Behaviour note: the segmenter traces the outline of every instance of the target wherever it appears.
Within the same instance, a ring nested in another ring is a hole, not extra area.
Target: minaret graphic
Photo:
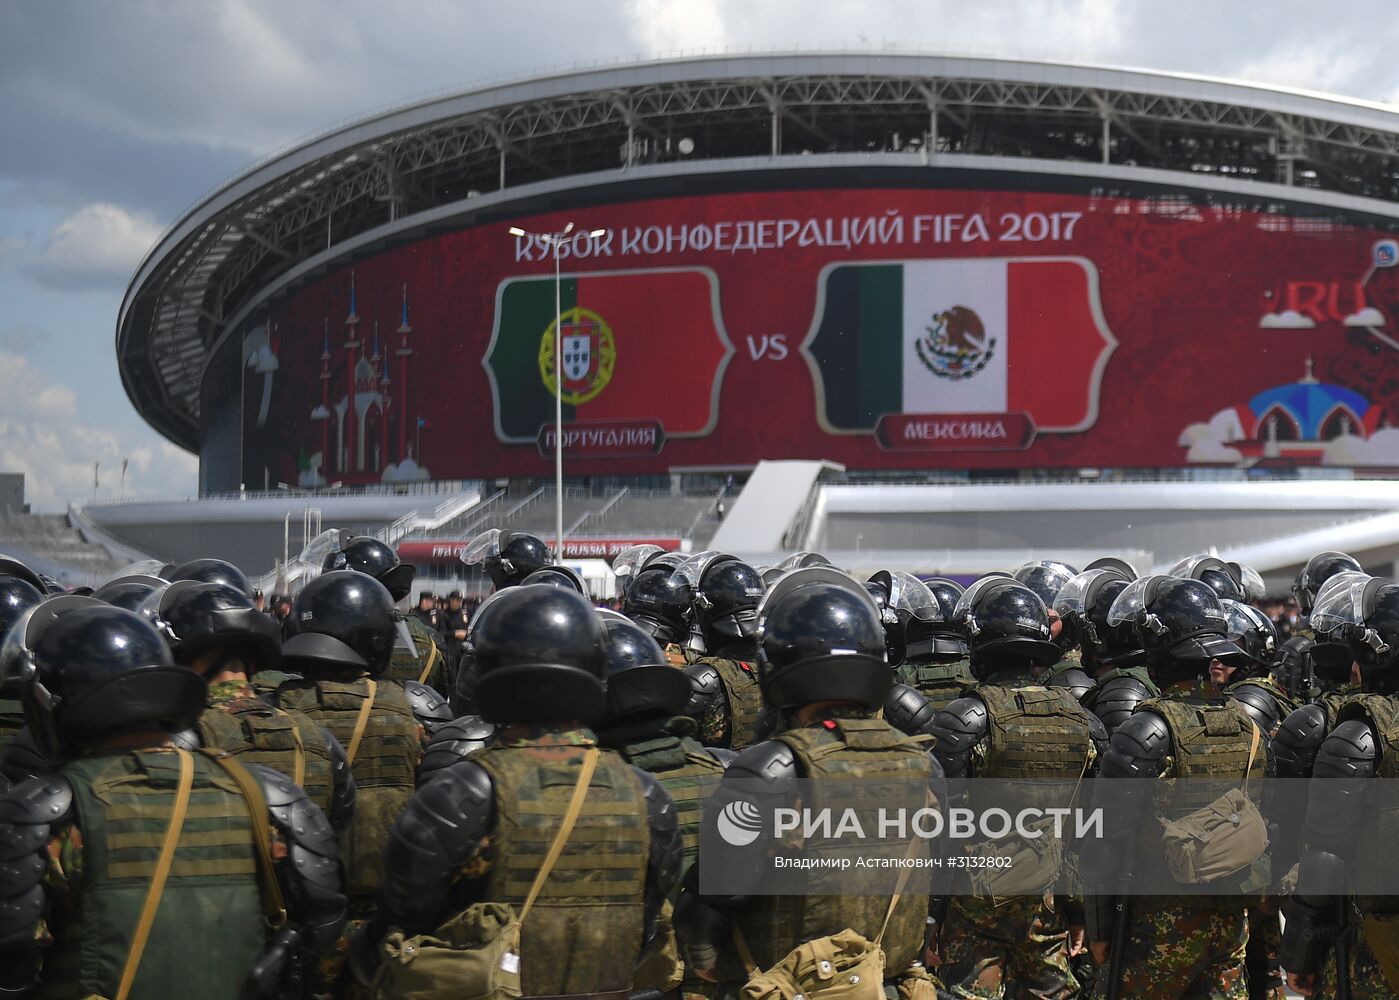
[[[349,313],[345,321],[346,329],[346,375],[347,405],[345,409],[342,448],[339,465],[341,472],[352,471],[358,450],[356,415],[354,403],[357,359],[360,342],[358,338],[358,326],[360,321],[356,307],[355,273],[351,271],[351,279]]]
[[[407,287],[406,282],[403,286],[402,300],[401,324],[397,331],[400,337],[400,344],[396,354],[399,360],[398,392],[399,396],[399,413],[397,423],[397,458],[400,463],[408,456],[409,410],[409,360],[413,353],[409,345],[409,336],[412,331],[409,321],[409,312]],[[419,455],[414,455],[415,460],[421,464],[423,458]],[[389,403],[385,394],[385,405],[386,411]]]

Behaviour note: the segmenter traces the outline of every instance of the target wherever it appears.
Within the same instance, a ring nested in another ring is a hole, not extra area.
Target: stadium
[[[1042,552],[1117,551],[1148,567],[1225,537],[1279,582],[1317,548],[1358,549],[1387,572],[1399,556],[1398,495],[1385,481],[1399,464],[1399,242],[1399,115],[1381,104],[1167,73],[1022,61],[889,54],[797,53],[686,58],[538,76],[425,100],[340,125],[244,170],[177,219],[141,264],[122,302],[115,340],[125,390],[152,428],[200,457],[201,504],[91,506],[76,513],[95,531],[147,550],[156,527],[191,518],[202,541],[265,566],[288,550],[292,512],[359,501],[377,506],[355,522],[390,530],[428,575],[452,576],[453,545],[488,523],[553,531],[554,337],[561,343],[567,553],[589,557],[635,540],[759,553],[818,545],[851,563],[966,575]]]

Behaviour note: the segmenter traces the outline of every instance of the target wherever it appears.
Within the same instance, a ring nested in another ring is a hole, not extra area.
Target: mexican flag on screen
[[[880,416],[887,413],[956,414],[1026,412],[1040,430],[1082,430],[1094,420],[1100,371],[1116,342],[1101,320],[1094,265],[1074,258],[1037,260],[937,260],[884,264],[843,264],[825,272],[819,314],[803,349],[815,366],[821,386],[823,423],[836,431],[872,431]]]
[[[668,269],[570,277],[561,282],[563,402],[563,421],[660,421],[667,436],[693,436],[708,433],[717,418],[718,380],[732,350],[717,315],[717,292],[711,272],[697,269]],[[542,426],[554,423],[553,346],[556,311],[554,278],[508,278],[498,289],[496,327],[483,363],[491,376],[498,438],[510,442],[534,442]]]

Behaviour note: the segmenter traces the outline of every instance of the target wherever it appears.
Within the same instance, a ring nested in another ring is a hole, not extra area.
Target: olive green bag
[[[522,996],[519,945],[522,925],[561,854],[581,812],[600,753],[592,747],[584,759],[567,811],[518,915],[509,903],[477,902],[429,934],[406,936],[399,930],[388,935],[382,947],[382,960],[370,993],[374,1000],[432,1000],[449,996],[457,1000],[513,1000]]]
[[[1247,793],[1248,782],[1260,741],[1259,727],[1253,723],[1253,735],[1242,785],[1227,792],[1205,806],[1173,821],[1163,821],[1163,842],[1171,875],[1179,883],[1189,885],[1207,884],[1245,870],[1264,854],[1268,844],[1267,822]]]
[[[757,966],[741,932],[735,926],[732,938],[749,977],[739,993],[743,1000],[883,1000],[886,957],[881,944],[911,872],[911,867],[903,867],[895,891],[888,905],[881,928],[873,942],[850,928],[801,944],[764,972]],[[911,859],[921,841],[915,837],[906,856]]]

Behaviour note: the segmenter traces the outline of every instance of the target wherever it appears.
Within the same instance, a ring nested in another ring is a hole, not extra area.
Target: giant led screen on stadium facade
[[[1399,246],[1383,228],[1311,208],[1269,206],[1267,211],[1187,195],[1116,197],[1018,191],[844,188],[668,197],[511,218],[526,231],[549,232],[576,218],[580,229],[564,244],[557,290],[551,249],[532,237],[515,238],[501,222],[458,229],[362,258],[282,294],[243,333],[243,481],[322,483],[549,475],[552,469],[556,308],[561,314],[565,454],[569,475],[653,474],[676,468],[745,465],[772,458],[827,458],[856,469],[1137,467],[1328,465],[1380,468],[1399,464]]]

